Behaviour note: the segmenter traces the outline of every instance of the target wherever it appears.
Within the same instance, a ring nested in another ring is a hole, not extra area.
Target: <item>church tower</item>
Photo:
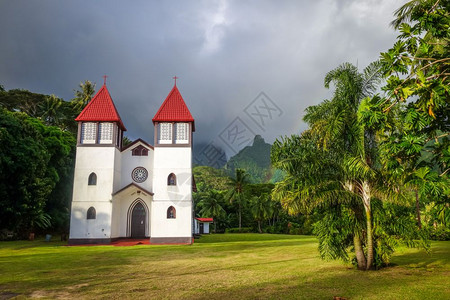
[[[106,81],[101,88],[75,120],[78,124],[76,157],[71,215],[69,244],[94,243],[107,243],[111,242],[112,204],[112,194],[121,181],[121,159],[120,150],[122,146],[123,133],[126,129],[123,124],[106,86]]]
[[[153,182],[154,192],[151,216],[152,222],[150,243],[192,243],[192,135],[195,130],[194,120],[177,87],[175,82],[174,86],[152,120],[154,125],[154,165]]]

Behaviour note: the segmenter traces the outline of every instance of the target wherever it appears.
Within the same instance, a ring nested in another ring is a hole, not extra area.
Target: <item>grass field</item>
[[[68,247],[59,242],[29,241],[0,242],[0,299],[14,296],[18,299],[34,297],[49,298],[111,298],[115,299],[132,298],[156,299],[160,298],[183,299],[188,298],[203,299],[332,299],[334,295],[351,299],[450,299],[450,242],[433,242],[431,255],[417,249],[400,249],[392,260],[393,266],[379,271],[360,272],[338,261],[322,261],[318,255],[316,238],[307,236],[300,236],[257,234],[226,234],[204,236],[192,246],[144,246],[116,247],[110,246]]]

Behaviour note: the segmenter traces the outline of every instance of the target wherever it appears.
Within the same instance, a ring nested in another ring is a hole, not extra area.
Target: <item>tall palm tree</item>
[[[378,192],[379,173],[375,169],[377,145],[374,133],[367,129],[362,118],[369,96],[374,92],[381,75],[378,63],[372,63],[361,73],[352,64],[346,63],[328,73],[325,78],[325,87],[329,88],[332,83],[335,88],[333,98],[318,105],[307,108],[304,119],[311,128],[299,138],[288,138],[283,141],[275,143],[275,149],[272,154],[275,165],[290,173],[274,190],[274,198],[283,199],[285,205],[292,206],[292,212],[310,209],[319,206],[332,208],[343,204],[350,208],[358,225],[353,228],[353,244],[358,263],[359,269],[370,269],[373,263],[374,255],[373,248],[372,209],[371,200]],[[365,255],[363,249],[364,243],[367,250]],[[366,237],[365,243],[361,240]]]
[[[242,224],[242,207],[245,201],[244,190],[247,183],[248,185],[248,174],[242,169],[236,169],[234,178],[230,177],[228,182],[229,190],[225,198],[232,203],[236,201],[238,205],[239,230],[241,230]]]
[[[217,223],[219,218],[225,215],[226,213],[224,209],[221,204],[223,200],[223,195],[219,192],[214,190],[210,190],[207,194],[200,195],[200,200],[198,206],[200,209],[199,213],[204,217],[214,217],[214,232],[216,232]]]
[[[258,224],[258,229],[259,233],[262,233],[261,222],[268,219],[272,216],[273,212],[273,208],[271,199],[270,199],[269,195],[265,194],[261,195],[262,196],[252,198],[251,206],[251,210],[254,217]]]
[[[379,174],[375,169],[375,164],[377,157],[377,144],[375,135],[364,125],[363,114],[367,107],[368,98],[375,90],[381,76],[379,62],[371,63],[361,74],[354,65],[346,63],[331,71],[325,76],[325,87],[329,87],[332,82],[335,87],[334,97],[330,102],[316,110],[310,109],[304,119],[309,122],[312,131],[318,133],[322,132],[324,147],[332,143],[337,152],[343,154],[339,164],[341,171],[340,183],[345,192],[349,193],[350,198],[355,197],[361,200],[365,213],[365,230],[367,255],[364,259],[359,239],[364,235],[362,233],[355,235],[355,248],[361,251],[355,254],[360,257],[359,268],[371,269],[374,257],[373,248],[372,208],[371,200],[374,195],[376,185],[379,179]],[[326,113],[320,110],[326,108]]]

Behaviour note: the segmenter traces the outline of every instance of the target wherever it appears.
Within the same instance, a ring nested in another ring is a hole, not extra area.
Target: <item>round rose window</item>
[[[132,174],[132,179],[136,182],[140,183],[145,181],[147,179],[148,175],[148,173],[146,169],[142,167],[138,167],[133,170],[131,176]]]

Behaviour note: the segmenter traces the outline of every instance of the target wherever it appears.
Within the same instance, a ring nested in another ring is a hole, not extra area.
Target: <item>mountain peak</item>
[[[260,135],[255,135],[253,143],[253,146],[257,146],[261,145],[266,144],[264,138]]]
[[[250,180],[255,183],[259,183],[266,182],[271,176],[271,168],[270,153],[271,145],[265,142],[264,138],[257,134],[254,138],[253,145],[245,147],[235,155],[231,157],[227,164],[227,169],[230,171],[231,175],[234,174],[235,169],[239,168],[244,169],[250,174],[251,178]]]

